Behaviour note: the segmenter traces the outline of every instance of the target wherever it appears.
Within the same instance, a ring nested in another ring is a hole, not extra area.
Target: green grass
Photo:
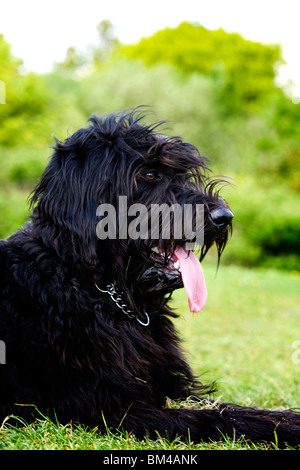
[[[191,442],[184,443],[177,439],[171,442],[166,439],[159,436],[156,440],[151,440],[146,438],[142,441],[137,440],[133,435],[117,433],[112,433],[109,429],[105,435],[98,432],[97,428],[90,429],[80,425],[69,424],[64,426],[55,424],[46,418],[31,425],[26,425],[21,429],[8,425],[3,426],[0,432],[0,450],[97,450],[110,451],[123,450],[172,451],[176,450],[180,451],[193,450],[273,450],[277,448],[275,444],[269,444],[256,445],[242,440],[237,442],[225,438],[223,442],[216,442],[197,444]]]
[[[193,369],[199,373],[207,372],[202,381],[218,380],[221,398],[223,401],[238,400],[240,404],[273,407],[299,406],[300,384],[299,380],[300,364],[292,364],[293,341],[300,339],[299,322],[300,306],[300,272],[282,272],[274,270],[251,270],[233,266],[221,266],[217,274],[215,268],[209,265],[204,267],[208,290],[208,300],[205,309],[199,314],[191,314],[187,311],[185,297],[183,292],[176,293],[176,301],[184,313],[178,322]]]
[[[188,310],[185,293],[182,289],[174,295],[173,304],[177,306],[181,314],[176,323],[183,339],[189,362],[197,374],[206,373],[201,377],[205,383],[216,379],[220,388],[214,397],[223,401],[231,401],[244,405],[254,405],[271,408],[299,407],[300,384],[299,379],[300,364],[294,364],[292,360],[293,342],[300,339],[299,324],[300,291],[299,286],[300,277],[298,272],[281,272],[270,270],[248,270],[240,267],[222,266],[216,275],[216,268],[207,263],[204,267],[209,295],[206,308],[200,314],[191,314]],[[256,445],[245,441],[238,441],[226,439],[222,442],[200,443],[202,444],[183,443],[178,440],[171,442],[158,436],[156,441],[147,440],[139,441],[129,434],[113,433],[108,430],[106,434],[100,434],[97,429],[89,429],[81,425],[70,424],[65,426],[54,423],[42,416],[35,424],[27,425],[21,421],[19,429],[11,425],[7,420],[0,429],[0,449],[95,450],[199,450],[225,449],[229,450],[276,449],[276,443]]]

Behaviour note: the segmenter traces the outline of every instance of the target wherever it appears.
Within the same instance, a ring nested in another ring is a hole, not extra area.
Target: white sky
[[[298,83],[300,92],[300,62],[299,58],[300,34],[300,0],[134,0],[0,0],[0,31],[12,45],[14,55],[24,60],[26,69],[42,72],[50,70],[54,62],[62,61],[69,46],[76,46],[83,51],[88,44],[97,43],[97,33],[96,26],[102,19],[109,19],[115,27],[117,37],[124,43],[133,42],[144,36],[148,36],[160,29],[167,27],[175,27],[184,20],[199,23],[209,29],[222,28],[229,32],[237,31],[246,38],[266,43],[274,42],[283,44],[284,57],[288,64],[282,74]]]

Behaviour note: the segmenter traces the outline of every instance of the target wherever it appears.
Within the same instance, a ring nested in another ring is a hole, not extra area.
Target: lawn
[[[203,374],[202,378],[203,382],[218,381],[218,390],[214,397],[224,401],[232,401],[239,404],[273,408],[295,407],[299,406],[300,386],[299,374],[300,370],[299,356],[292,343],[300,339],[299,321],[300,311],[300,275],[296,272],[282,272],[271,270],[253,270],[232,266],[221,266],[217,274],[215,267],[209,263],[204,263],[209,296],[206,308],[200,314],[191,314],[188,310],[185,292],[181,290],[175,293],[172,302],[181,314],[176,323],[183,339],[183,344],[190,363],[196,373]],[[185,444],[176,439],[173,443],[159,437],[156,441],[147,440],[140,442],[130,435],[119,435],[109,431],[103,436],[96,429],[90,430],[83,426],[72,423],[66,426],[55,424],[41,416],[41,420],[29,426],[25,425],[18,429],[9,425],[9,421],[2,426],[0,432],[0,449],[40,449],[155,450],[258,449],[275,449],[276,445],[254,445],[248,442],[229,441],[195,444],[191,443]]]

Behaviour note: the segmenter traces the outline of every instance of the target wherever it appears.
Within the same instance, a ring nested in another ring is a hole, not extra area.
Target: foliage
[[[0,117],[1,121],[0,136],[0,142],[5,145],[12,146],[18,142],[18,134],[20,129],[22,129],[22,139],[24,143],[30,142],[39,137],[39,135],[44,125],[43,120],[43,116],[49,105],[50,99],[50,95],[44,84],[43,79],[32,73],[25,75],[22,71],[22,61],[13,57],[11,51],[10,45],[0,35],[0,78],[4,81],[6,89],[6,105],[0,106]]]
[[[251,177],[243,176],[236,179],[232,187],[226,189],[226,196],[235,215],[234,227],[232,239],[225,251],[224,256],[225,263],[239,263],[252,267],[256,266],[275,267],[282,269],[299,270],[299,261],[300,251],[299,247],[300,233],[300,214],[299,210],[300,200],[300,195],[295,195],[289,188],[278,184],[273,186],[269,180],[259,187]]]
[[[131,45],[123,47],[123,53],[132,58],[142,58],[149,66],[159,62],[174,64],[186,74],[196,73],[214,77],[219,83],[219,105],[223,105],[226,112],[230,111],[241,112],[241,110],[251,111],[256,110],[265,103],[274,91],[274,79],[278,62],[282,62],[280,49],[278,45],[267,46],[256,42],[246,40],[236,33],[227,34],[222,28],[211,32],[202,26],[184,22],[175,29],[167,28],[158,32],[151,37],[142,39],[137,45]]]
[[[97,25],[98,39],[98,43],[94,45],[88,45],[88,46],[86,51],[81,51],[74,46],[69,47],[66,53],[65,59],[61,62],[55,65],[55,70],[60,73],[67,73],[71,75],[79,77],[88,73],[95,67],[101,67],[103,64],[114,51],[118,49],[120,44],[119,41],[115,35],[113,24],[108,20],[103,20]]]
[[[0,237],[6,237],[29,217],[26,199],[39,177],[51,152],[52,132],[59,139],[63,139],[85,123],[91,113],[97,112],[101,114],[143,104],[150,105],[148,121],[170,119],[163,127],[166,134],[180,135],[198,147],[203,154],[210,157],[213,174],[230,175],[233,185],[223,191],[235,214],[233,239],[225,251],[224,261],[251,265],[274,266],[286,269],[298,269],[300,258],[298,243],[300,239],[299,206],[300,178],[300,138],[298,122],[299,108],[283,91],[273,84],[281,48],[247,41],[237,34],[228,34],[222,30],[209,31],[201,26],[184,23],[175,29],[166,29],[132,46],[120,47],[110,22],[102,22],[99,26],[99,42],[84,53],[70,49],[65,60],[48,75],[25,74],[20,60],[12,56],[11,49],[1,35],[0,42],[0,79],[6,83],[6,105],[0,105],[1,126],[0,131]]]
[[[73,102],[69,96],[63,93],[57,94],[57,88],[47,76],[39,75],[32,73],[25,74],[22,68],[22,61],[13,57],[10,45],[0,35],[0,79],[5,82],[6,94],[6,104],[0,106],[0,118],[1,122],[0,133],[0,145],[12,148],[20,144],[38,147],[47,145],[50,141],[53,128],[57,126],[66,125],[66,120],[73,114],[77,115],[79,113],[74,109]],[[65,84],[69,89],[70,83]]]
[[[300,193],[300,129],[299,125],[300,103],[295,103],[286,97],[283,92],[278,92],[273,100],[261,111],[261,115],[269,124],[275,134],[275,138],[268,140],[264,139],[260,142],[267,151],[272,152],[272,159],[269,163],[268,168],[264,165],[261,169],[264,173],[268,172],[274,177],[282,183],[287,183],[295,192]]]
[[[5,187],[2,187],[0,193],[0,210],[1,218],[0,222],[1,226],[1,238],[5,238],[18,229],[22,224],[23,226],[28,218],[28,206],[27,202],[28,192],[23,190],[18,187],[9,188]]]

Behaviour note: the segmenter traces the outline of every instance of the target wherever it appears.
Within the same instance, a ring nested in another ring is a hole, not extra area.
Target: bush
[[[257,111],[275,91],[274,80],[277,66],[281,60],[281,51],[279,45],[267,45],[247,40],[237,33],[227,33],[223,29],[209,30],[200,25],[185,22],[173,29],[167,28],[158,32],[151,37],[142,39],[138,44],[126,46],[122,50],[125,55],[132,58],[141,58],[149,65],[160,63],[168,63],[174,65],[186,74],[201,74],[218,80],[219,107],[227,113],[244,111],[248,112]]]
[[[220,30],[214,37],[214,42],[219,37],[225,45],[234,40],[241,48],[240,54],[252,51],[252,66],[256,60],[262,61],[263,51],[269,54],[265,66],[256,66],[259,73],[271,72],[255,84],[263,90],[266,83],[270,84],[271,94],[258,93],[254,101],[244,101],[252,106],[245,112],[242,96],[236,87],[234,100],[239,96],[239,106],[231,113],[227,98],[220,102],[221,96],[229,82],[224,73],[225,68],[241,72],[245,62],[236,63],[232,51],[222,50],[226,67],[208,61],[209,70],[201,70],[201,63],[191,59],[196,51],[192,50],[189,58],[185,48],[184,57],[190,64],[189,69],[162,56],[151,66],[140,60],[128,58],[118,54],[95,67],[85,76],[74,75],[63,67],[46,76],[38,77],[32,74],[23,78],[19,68],[21,62],[11,57],[9,47],[0,36],[0,59],[6,60],[6,66],[2,69],[7,87],[7,104],[0,107],[2,122],[0,133],[0,236],[6,236],[25,221],[27,214],[26,199],[42,172],[51,152],[52,132],[61,140],[84,124],[92,112],[106,113],[143,104],[150,105],[150,121],[171,119],[163,125],[163,132],[169,135],[179,135],[199,148],[200,152],[211,159],[212,174],[230,175],[237,185],[225,193],[235,214],[233,239],[225,251],[224,259],[250,266],[259,265],[298,270],[299,263],[299,222],[300,156],[298,116],[299,108],[273,85],[273,60],[278,53],[246,42],[238,35],[228,35]],[[209,35],[207,30],[189,25],[177,30],[176,34],[186,28],[191,32]],[[235,76],[238,86],[251,88],[238,72]],[[162,52],[166,54],[169,47],[176,52],[172,44],[165,44]],[[189,39],[181,36],[182,45]],[[248,62],[245,71],[252,69]],[[196,48],[209,46],[201,43]],[[258,108],[253,112],[252,103]]]
[[[255,181],[251,178],[238,178],[233,187],[228,190],[228,200],[235,215],[233,236],[224,255],[225,261],[252,266],[278,267],[282,269],[299,270],[300,254],[299,246],[300,234],[300,215],[299,211],[300,197],[296,197],[288,188],[282,185],[260,185],[259,179]]]
[[[0,238],[4,239],[17,230],[22,225],[28,220],[29,216],[28,195],[28,191],[25,189],[21,189],[13,186],[10,188],[2,188],[0,195],[0,212],[1,216],[0,225]]]
[[[37,147],[35,146],[30,147],[28,146],[19,146],[9,149],[0,147],[0,152],[1,156],[0,161],[0,184],[5,186],[9,183],[10,187],[12,187],[14,183],[24,186],[25,185],[30,187],[34,185],[40,177],[48,160],[48,157],[51,153],[51,149],[46,146]]]

